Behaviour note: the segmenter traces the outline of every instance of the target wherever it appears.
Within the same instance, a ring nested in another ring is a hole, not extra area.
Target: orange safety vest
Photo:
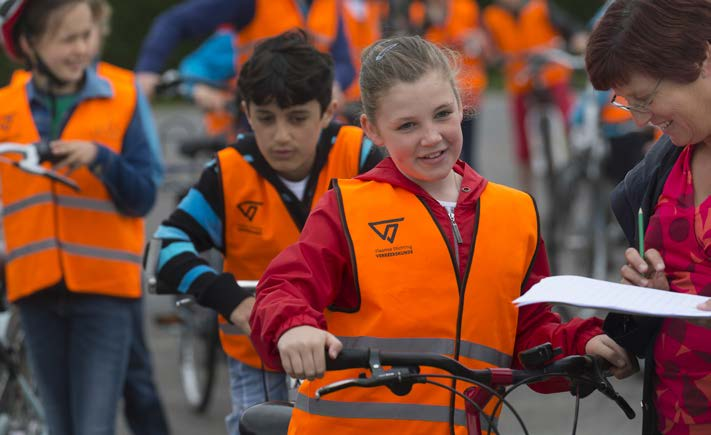
[[[361,70],[361,61],[360,57],[363,50],[382,37],[381,24],[381,20],[383,16],[383,5],[381,1],[377,0],[364,0],[360,2],[350,2],[346,0],[342,7],[342,13],[346,37],[347,37],[350,44],[351,52],[351,60],[357,73]],[[345,92],[346,100],[353,102],[360,102],[360,91],[359,82],[357,77]]]
[[[16,85],[20,84],[24,85],[29,81],[31,77],[31,73],[29,71],[22,69],[15,69],[12,73],[9,85]]]
[[[77,169],[70,176],[81,188],[80,193],[40,176],[28,174],[11,165],[0,164],[0,177],[4,202],[3,221],[6,237],[8,260],[6,266],[8,298],[12,302],[63,281],[70,291],[130,298],[140,297],[140,269],[144,239],[144,219],[124,216],[117,210],[101,180],[85,167]],[[61,135],[62,140],[89,140],[99,143],[120,155],[124,136],[134,113],[136,104],[136,88],[132,82],[103,76],[112,86],[113,96],[82,101],[76,108]],[[0,142],[32,143],[41,140],[30,111],[25,81],[17,80],[11,85],[0,90],[0,98],[4,103],[0,111],[0,117],[3,121],[0,131]]]
[[[341,340],[345,348],[374,348],[391,351],[433,352],[454,357],[470,368],[509,367],[512,363],[518,320],[518,308],[511,302],[519,296],[538,244],[538,222],[534,203],[529,196],[516,190],[489,182],[479,201],[478,220],[470,266],[466,277],[460,278],[454,256],[426,205],[415,195],[401,188],[377,181],[338,180],[336,190],[349,244],[360,304],[356,311],[340,311],[334,306],[325,312],[328,330]],[[362,370],[328,371],[322,379],[304,382],[299,390],[289,430],[290,434],[327,434],[338,428],[339,435],[381,433],[385,427],[388,433],[449,434],[450,392],[431,386],[418,384],[405,396],[395,396],[386,387],[343,389],[316,401],[315,393],[320,387],[343,379],[357,377]],[[464,402],[457,397],[454,411],[455,433],[466,434]],[[437,370],[422,367],[422,373],[442,373]],[[458,381],[457,389],[462,391],[470,385]],[[489,403],[488,412],[492,412],[494,403]]]
[[[483,14],[483,20],[495,44],[502,53],[510,58],[506,63],[504,71],[508,90],[515,94],[527,93],[532,87],[532,80],[522,80],[520,73],[526,66],[526,60],[520,56],[556,43],[559,35],[550,21],[547,3],[543,0],[530,0],[520,12],[518,17],[514,17],[509,11],[497,5],[493,4],[486,7]],[[552,64],[545,67],[543,74],[543,80],[547,87],[566,82],[571,74],[571,70],[564,66]]]
[[[327,52],[335,39],[337,34],[337,0],[314,0],[305,18],[296,0],[256,0],[254,17],[248,25],[236,33],[236,44],[238,55],[237,72],[240,68],[248,60],[257,44],[263,40],[295,28],[305,28],[313,39],[314,45],[323,52]]]
[[[458,78],[458,83],[462,96],[463,103],[467,108],[476,104],[487,83],[485,68],[480,58],[467,55],[462,51],[462,46],[467,36],[479,27],[479,8],[476,2],[469,0],[449,0],[446,6],[447,16],[443,25],[439,26],[430,26],[425,33],[424,38],[436,44],[444,45],[461,52],[461,63]],[[410,19],[421,26],[425,18],[425,4],[421,1],[415,1],[410,4]]]
[[[249,162],[254,160],[252,151],[257,153],[254,142],[250,151],[244,140],[235,147],[229,147],[217,153],[222,180],[225,216],[225,248],[224,271],[231,273],[240,280],[258,280],[272,259],[284,249],[297,241],[301,230],[290,214],[283,197],[273,184]],[[354,177],[359,171],[363,133],[360,128],[342,125],[328,155],[328,159],[318,175],[312,202],[309,206],[309,210],[328,189],[330,180],[337,177]],[[262,363],[248,336],[242,334],[220,315],[220,336],[223,348],[228,355],[255,368],[262,368]]]

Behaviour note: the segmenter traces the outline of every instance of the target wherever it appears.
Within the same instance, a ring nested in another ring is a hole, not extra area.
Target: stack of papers
[[[587,308],[592,308],[622,313],[664,317],[694,318],[711,317],[711,311],[698,310],[697,305],[706,301],[708,297],[652,289],[615,283],[576,276],[556,276],[543,279],[522,296],[512,302],[520,306],[538,303],[561,304]]]

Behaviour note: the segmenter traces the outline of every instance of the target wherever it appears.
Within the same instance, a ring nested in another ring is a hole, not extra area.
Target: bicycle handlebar
[[[473,370],[466,367],[456,360],[439,354],[414,352],[382,352],[375,349],[343,349],[335,360],[327,358],[326,365],[327,370],[339,370],[363,368],[372,370],[372,376],[343,380],[320,388],[316,393],[317,399],[336,391],[355,386],[362,387],[389,386],[406,384],[410,386],[414,383],[422,383],[426,381],[427,374],[420,374],[419,367],[424,366],[443,370],[453,375],[491,386],[506,386],[550,376],[570,376],[579,379],[592,386],[617,404],[629,419],[635,418],[635,412],[608,381],[604,369],[607,362],[599,357],[591,355],[572,355],[552,362],[540,368],[519,370],[500,368]],[[381,366],[394,366],[389,370],[383,370]]]
[[[161,74],[154,91],[156,95],[170,96],[177,95],[184,97],[190,97],[183,86],[183,85],[191,83],[207,85],[212,88],[223,90],[229,90],[229,86],[224,83],[200,77],[188,76],[183,75],[178,70],[170,69]]]
[[[525,83],[531,78],[535,81],[540,79],[541,72],[546,65],[555,64],[567,67],[576,70],[585,70],[585,64],[584,57],[579,55],[575,55],[560,49],[553,48],[526,53],[525,55],[515,56],[514,57],[522,58],[526,60],[526,66],[515,75],[514,80],[520,84]]]
[[[579,55],[575,55],[563,50],[555,48],[552,48],[541,51],[534,51],[527,56],[530,63],[538,63],[543,64],[550,63],[554,63],[572,68],[581,70],[585,68],[585,64],[584,57]]]
[[[43,176],[66,185],[76,191],[81,190],[75,181],[51,169],[40,165],[44,162],[57,162],[57,156],[53,155],[47,142],[40,142],[28,144],[24,144],[9,142],[0,142],[0,155],[7,154],[19,154],[22,158],[19,160],[14,160],[2,158],[3,161],[7,162],[28,173]]]

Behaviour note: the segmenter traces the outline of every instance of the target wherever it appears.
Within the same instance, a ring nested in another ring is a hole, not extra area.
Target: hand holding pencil
[[[640,208],[638,214],[637,226],[639,244],[638,249],[632,248],[628,248],[625,253],[625,258],[627,262],[621,269],[622,283],[663,290],[670,290],[669,283],[665,271],[665,265],[660,252],[655,249],[645,250],[645,243],[644,218],[642,209]],[[688,320],[689,322],[702,327],[711,329],[711,319],[700,319]],[[699,304],[697,308],[701,310],[711,311],[711,299],[708,299],[705,303]]]
[[[628,248],[625,252],[626,263],[620,270],[622,284],[627,284],[663,290],[669,290],[669,284],[665,272],[665,265],[661,255],[656,249],[650,249],[644,252],[644,259],[636,248]]]
[[[622,266],[620,271],[622,278],[621,283],[664,290],[669,290],[669,284],[665,272],[665,265],[661,255],[656,249],[645,250],[644,238],[645,238],[643,210],[640,208],[638,214],[638,238],[639,246],[637,250],[633,248],[628,248],[625,252],[626,265]]]

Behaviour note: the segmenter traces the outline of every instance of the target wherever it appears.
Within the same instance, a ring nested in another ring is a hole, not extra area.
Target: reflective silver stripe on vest
[[[437,422],[447,424],[449,420],[450,408],[447,406],[401,403],[370,402],[341,402],[322,399],[318,400],[311,398],[299,393],[296,400],[295,407],[300,410],[311,414],[328,417],[362,419],[381,419]],[[460,426],[466,426],[466,413],[462,410],[456,409],[454,415],[454,424]],[[484,419],[482,419],[482,426],[488,426]]]
[[[53,248],[59,248],[71,254],[108,260],[123,261],[139,264],[138,265],[142,264],[142,256],[124,251],[74,244],[59,243],[54,239],[46,239],[41,241],[28,244],[14,250],[8,252],[8,261],[16,260],[21,257]]]
[[[220,323],[219,327],[220,329],[223,333],[231,335],[246,336],[246,334],[239,329],[236,325],[228,323]]]
[[[118,213],[115,206],[110,200],[104,200],[61,195],[56,198],[56,203],[61,206],[96,211],[112,213]],[[32,206],[47,203],[51,203],[53,199],[52,193],[43,193],[29,197],[6,206],[2,213],[6,216]]]
[[[428,352],[449,355],[454,354],[455,343],[454,339],[438,338],[385,338],[361,336],[357,337],[350,337],[338,336],[339,340],[343,343],[345,348],[357,348],[361,349],[374,348],[381,350],[397,352]],[[460,350],[461,356],[489,363],[498,367],[511,367],[512,357],[497,350],[480,344],[462,340]]]
[[[22,199],[22,200],[7,205],[3,210],[2,214],[6,216],[24,209],[37,205],[45,203],[52,203],[52,193],[42,193]]]
[[[53,239],[46,239],[36,242],[28,244],[16,249],[12,250],[8,252],[7,261],[12,261],[24,256],[55,248],[59,246],[56,240],[52,238]]]
[[[111,201],[107,200],[72,196],[61,195],[57,197],[57,204],[65,207],[83,209],[102,212],[117,213],[117,210],[115,206]]]
[[[61,248],[68,253],[82,256],[91,257],[108,260],[124,261],[138,264],[142,264],[142,256],[134,254],[129,252],[111,249],[75,244],[62,243]]]

